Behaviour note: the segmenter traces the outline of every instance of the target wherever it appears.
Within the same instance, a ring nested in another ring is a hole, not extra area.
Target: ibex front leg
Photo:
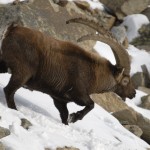
[[[91,98],[87,95],[88,96],[84,96],[81,100],[81,97],[76,103],[79,105],[84,106],[86,107],[82,110],[75,113],[70,114],[68,119],[68,123],[72,123],[71,122],[73,123],[79,120],[82,120],[84,116],[94,108],[94,103]]]

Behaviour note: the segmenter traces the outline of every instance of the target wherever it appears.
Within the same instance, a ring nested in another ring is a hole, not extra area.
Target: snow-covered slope
[[[150,146],[146,143],[128,131],[123,127],[120,124],[117,120],[102,108],[96,104],[94,109],[82,120],[68,126],[66,126],[61,123],[59,115],[55,107],[54,107],[52,99],[47,95],[34,91],[33,92],[23,89],[23,88],[18,91],[15,97],[16,104],[19,111],[8,109],[5,105],[5,100],[2,87],[7,84],[9,77],[10,76],[6,74],[2,74],[0,77],[1,84],[0,87],[0,115],[2,118],[0,121],[0,126],[10,129],[11,135],[0,140],[6,145],[6,150],[44,150],[45,147],[49,148],[54,149],[59,146],[61,147],[66,146],[73,146],[79,148],[82,150],[140,150],[144,150]],[[20,124],[21,123],[20,118],[26,118],[31,121],[33,125],[28,131],[21,127]],[[81,109],[82,108],[72,103],[68,105],[70,113],[74,111]]]
[[[3,92],[3,88],[7,83],[9,79],[10,75],[6,74],[0,74],[0,115],[1,117],[0,122],[0,126],[10,129],[11,135],[1,139],[7,150],[44,150],[44,148],[49,148],[55,150],[56,147],[71,146],[79,148],[81,150],[145,150],[150,147],[148,144],[128,131],[123,127],[120,124],[112,115],[107,112],[101,107],[95,104],[95,108],[88,114],[84,118],[84,119],[68,126],[63,125],[60,120],[59,114],[57,110],[53,104],[53,100],[47,95],[39,92],[34,91],[32,92],[28,90],[22,88],[18,90],[15,96],[15,101],[17,105],[18,111],[12,110],[7,108],[4,94]],[[137,50],[133,46],[129,46],[129,52],[132,57],[132,74],[141,69],[140,67],[141,63],[145,64],[150,68],[149,54],[144,51]],[[110,60],[114,65],[115,61],[109,46],[104,44],[98,41],[94,48],[102,55]],[[140,103],[140,97],[145,94],[138,91],[137,92],[136,98],[132,101],[127,100],[127,104],[129,105],[150,119],[150,111],[143,110],[136,106],[137,103]],[[21,125],[20,118],[25,118],[29,120],[33,125],[26,131]],[[68,106],[70,113],[75,112],[83,108],[78,106],[71,102]],[[0,4],[1,3],[5,4],[14,0],[0,0]],[[92,1],[88,0],[92,8],[96,6],[97,1],[95,0],[95,5]],[[101,8],[101,5],[97,6]],[[142,60],[144,62],[139,62]]]

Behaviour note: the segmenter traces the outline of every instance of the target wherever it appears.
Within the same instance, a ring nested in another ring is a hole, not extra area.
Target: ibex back
[[[72,43],[65,41],[61,41],[45,35],[39,31],[16,25],[12,24],[6,31],[2,42],[1,53],[2,70],[0,69],[1,72],[5,72],[8,67],[11,71],[12,76],[8,84],[4,89],[5,94],[8,106],[10,108],[16,109],[16,106],[14,102],[14,95],[17,90],[21,87],[25,86],[32,90],[37,90],[49,94],[53,99],[56,107],[60,113],[61,120],[64,124],[68,124],[70,122],[75,122],[82,119],[89,111],[93,109],[94,103],[91,99],[89,95],[93,93],[99,93],[103,92],[114,91],[123,98],[127,97],[131,98],[135,96],[135,91],[130,80],[130,76],[126,74],[124,77],[124,67],[119,64],[113,65],[107,60],[91,52],[86,51],[78,46]],[[72,101],[81,106],[86,106],[83,110],[77,112],[69,115],[67,108],[67,103]],[[119,92],[117,93],[116,90],[119,86]],[[118,55],[117,50],[114,55]],[[128,58],[127,54],[123,56]],[[106,37],[102,37],[103,39],[107,39]],[[111,42],[114,41],[110,39]]]

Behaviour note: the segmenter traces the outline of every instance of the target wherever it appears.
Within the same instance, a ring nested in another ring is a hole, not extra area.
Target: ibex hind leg
[[[67,118],[68,120],[68,114],[67,103],[62,101],[62,99],[60,102],[60,99],[54,98],[53,97],[55,107],[57,108],[60,114],[61,119],[63,124],[68,125]]]
[[[26,70],[29,70],[25,67],[23,65],[20,71],[19,68],[15,67],[17,68],[17,71],[12,69],[11,72],[12,70],[12,75],[8,84],[4,89],[4,91],[6,99],[7,104],[9,108],[15,109],[17,110],[14,100],[14,96],[15,92],[27,82],[31,76],[30,72]],[[25,69],[22,69],[23,68]]]
[[[87,95],[88,96],[83,96],[82,98],[78,98],[78,102],[75,101],[76,104],[83,106],[84,106],[86,107],[82,110],[75,113],[70,114],[68,119],[68,123],[73,123],[79,120],[82,120],[84,116],[94,108],[94,103],[91,98]]]

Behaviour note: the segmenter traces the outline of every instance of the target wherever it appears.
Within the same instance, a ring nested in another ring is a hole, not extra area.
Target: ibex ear
[[[127,86],[127,84],[128,84],[130,80],[129,77],[123,77],[121,81],[121,83],[123,86]]]

